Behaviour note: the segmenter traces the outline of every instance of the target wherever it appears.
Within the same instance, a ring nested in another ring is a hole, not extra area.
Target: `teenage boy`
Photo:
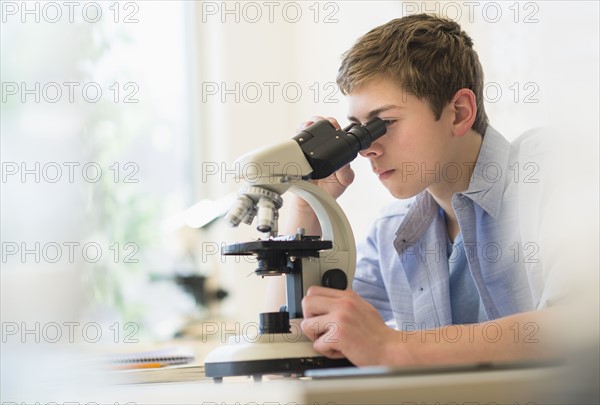
[[[363,124],[375,116],[391,122],[386,134],[360,154],[370,160],[375,175],[394,197],[402,200],[387,209],[375,223],[366,241],[358,245],[358,260],[352,292],[312,286],[303,300],[303,332],[312,340],[317,351],[329,357],[345,357],[357,365],[403,365],[489,361],[538,358],[547,355],[548,310],[536,311],[549,305],[541,287],[541,266],[536,258],[535,243],[525,253],[519,222],[517,192],[520,186],[511,175],[519,156],[520,144],[511,144],[488,123],[483,102],[483,72],[471,39],[454,21],[429,15],[413,15],[391,21],[362,36],[344,56],[336,81],[349,101],[349,121]],[[293,199],[290,229],[304,227],[309,235],[321,233],[316,217],[305,201]],[[352,182],[355,174],[348,166],[316,183],[337,199]],[[334,125],[339,126],[335,119],[328,118]]]

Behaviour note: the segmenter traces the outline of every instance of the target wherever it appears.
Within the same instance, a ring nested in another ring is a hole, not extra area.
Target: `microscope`
[[[371,143],[386,133],[388,122],[375,117],[364,125],[352,124],[339,131],[327,120],[317,121],[290,140],[261,148],[240,157],[236,162],[238,179],[246,183],[239,191],[237,200],[224,218],[232,228],[243,222],[249,225],[255,220],[257,229],[264,236],[256,241],[226,245],[222,254],[227,255],[253,255],[257,261],[256,276],[286,276],[286,304],[277,312],[260,313],[258,331],[255,336],[234,336],[229,338],[228,344],[211,351],[205,359],[205,374],[218,382],[229,376],[253,376],[256,381],[266,374],[273,374],[301,376],[309,369],[353,366],[347,359],[329,359],[316,352],[311,341],[301,332],[300,325],[303,316],[301,302],[310,286],[316,285],[343,290],[350,287],[355,272],[356,256],[354,236],[347,218],[333,197],[308,180],[324,179],[357,157],[358,152],[369,147]],[[278,213],[283,203],[282,194],[290,192],[305,200],[314,211],[321,226],[322,236],[305,235],[304,229],[299,229],[295,235],[278,235]]]

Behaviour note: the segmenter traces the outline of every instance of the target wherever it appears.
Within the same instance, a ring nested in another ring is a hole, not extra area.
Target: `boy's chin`
[[[397,199],[408,199],[413,197],[417,195],[424,190],[415,189],[411,190],[405,188],[399,187],[395,187],[391,186],[393,187],[387,187],[388,190],[393,197]]]
[[[392,196],[400,200],[405,200],[413,197],[423,192],[427,187],[426,183],[407,182],[397,183],[390,182],[386,184],[384,183],[385,187]]]

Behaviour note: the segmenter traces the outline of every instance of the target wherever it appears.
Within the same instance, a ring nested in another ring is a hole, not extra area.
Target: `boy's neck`
[[[446,218],[446,223],[449,237],[452,242],[460,231],[456,215],[452,206],[452,198],[456,193],[465,191],[468,189],[475,164],[477,161],[483,140],[483,136],[471,129],[469,132],[459,139],[460,143],[458,150],[460,152],[452,163],[458,164],[461,169],[461,175],[458,180],[452,179],[454,181],[445,181],[445,179],[428,187],[427,190],[438,204],[444,211]]]

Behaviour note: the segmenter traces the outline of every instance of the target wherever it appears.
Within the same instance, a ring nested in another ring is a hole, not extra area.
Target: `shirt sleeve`
[[[378,235],[378,230],[381,220],[380,218],[371,229],[366,239],[357,245],[357,265],[353,283],[353,290],[377,309],[385,322],[389,324],[394,322],[394,316],[390,305],[390,301],[381,272],[381,268]]]

